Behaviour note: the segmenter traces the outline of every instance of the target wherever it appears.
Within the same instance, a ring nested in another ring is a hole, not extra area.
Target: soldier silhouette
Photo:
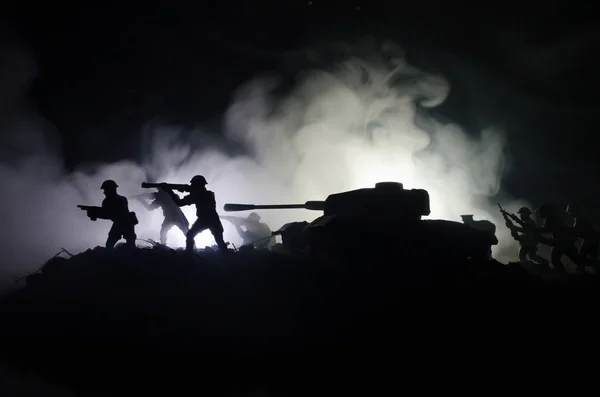
[[[582,216],[580,209],[575,205],[571,204],[567,206],[566,212],[572,217],[574,222],[573,225],[576,236],[582,239],[582,242],[579,251],[579,257],[582,266],[594,266],[598,259],[600,248],[599,234],[587,217]]]
[[[102,183],[101,188],[106,196],[102,203],[101,207],[78,206],[87,212],[87,216],[93,221],[97,219],[106,219],[114,222],[108,234],[106,244],[106,248],[112,249],[120,238],[125,238],[127,246],[135,247],[136,234],[135,233],[135,226],[138,222],[137,218],[134,212],[129,211],[127,198],[122,196],[117,193],[117,185],[115,181],[111,180],[106,180]]]
[[[207,181],[202,175],[196,175],[191,179],[190,184],[189,194],[182,198],[175,194],[167,183],[158,185],[167,192],[178,206],[195,205],[197,219],[192,225],[186,235],[186,252],[192,252],[194,248],[194,240],[196,235],[207,229],[211,232],[220,250],[227,251],[227,245],[224,241],[223,236],[223,228],[216,209],[215,193],[206,189]]]
[[[224,219],[232,223],[239,235],[243,240],[243,245],[252,245],[258,249],[269,249],[274,243],[274,237],[272,236],[272,232],[270,228],[266,223],[262,222],[260,217],[256,212],[252,212],[246,218],[227,216],[222,216],[221,219]],[[242,226],[247,229],[243,231]]]
[[[137,198],[147,210],[151,211],[160,208],[162,209],[164,220],[161,226],[160,233],[160,243],[165,246],[167,242],[167,235],[170,229],[174,226],[178,228],[186,235],[189,230],[189,222],[179,207],[174,201],[170,194],[163,190],[159,190],[152,194],[153,200],[149,205],[142,196]]]
[[[540,241],[535,221],[531,218],[532,212],[528,207],[522,207],[516,212],[519,216],[519,226],[515,225],[509,217],[505,215],[505,224],[510,230],[512,236],[520,243],[519,258],[521,262],[525,262],[528,260],[541,264],[547,265],[549,262],[538,254],[538,244]]]
[[[568,226],[563,218],[553,206],[549,204],[542,204],[537,210],[538,215],[542,222],[542,227],[538,229],[538,233],[547,234],[551,234],[553,238],[551,253],[551,262],[555,269],[562,274],[566,274],[566,270],[562,262],[562,256],[566,256],[578,266],[581,271],[581,266],[577,249],[575,245],[576,237],[574,228]]]

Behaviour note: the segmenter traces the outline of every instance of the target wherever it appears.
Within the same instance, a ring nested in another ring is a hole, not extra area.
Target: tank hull
[[[489,259],[489,250],[497,241],[485,233],[458,222],[443,220],[425,220],[410,222],[404,222],[396,220],[378,220],[323,216],[305,226],[296,247],[303,246],[302,252],[313,257],[329,259],[348,259],[366,256],[371,257],[375,254],[393,255],[395,259],[428,260],[459,260],[474,259],[478,260]]]

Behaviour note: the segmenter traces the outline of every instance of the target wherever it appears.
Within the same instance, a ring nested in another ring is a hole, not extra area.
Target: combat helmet
[[[111,189],[115,189],[118,187],[117,183],[113,180],[106,180],[102,183],[101,188],[103,190]]]
[[[200,185],[202,186],[207,185],[207,182],[204,176],[200,175],[196,175],[191,179],[190,184],[193,185]]]
[[[258,213],[254,212],[253,212],[249,214],[247,218],[250,221],[255,222],[259,222],[261,218]]]
[[[524,216],[531,215],[532,213],[532,211],[527,207],[521,207],[517,212],[517,214],[524,215]]]
[[[536,213],[542,218],[551,217],[555,215],[556,213],[555,209],[553,205],[549,203],[543,203],[537,208]]]

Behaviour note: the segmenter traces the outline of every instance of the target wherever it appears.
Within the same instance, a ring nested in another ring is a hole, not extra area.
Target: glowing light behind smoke
[[[139,185],[151,174],[157,182],[188,183],[194,174],[206,175],[211,190],[215,191],[219,212],[225,202],[258,203],[302,203],[308,200],[322,200],[332,193],[372,186],[378,181],[400,181],[408,188],[424,188],[430,192],[432,217],[459,220],[462,213],[474,214],[476,218],[492,220],[498,227],[497,235],[501,241],[495,252],[514,244],[495,206],[485,198],[498,192],[503,162],[502,154],[503,142],[501,135],[492,131],[485,131],[479,140],[471,140],[456,126],[442,126],[430,120],[415,125],[415,107],[411,98],[423,98],[431,105],[442,101],[449,89],[439,76],[426,76],[400,61],[391,65],[373,55],[368,61],[350,60],[331,71],[312,71],[301,76],[295,90],[284,98],[274,98],[270,90],[277,86],[277,79],[269,77],[254,80],[241,87],[225,115],[225,135],[245,145],[252,155],[232,158],[207,145],[178,140],[177,126],[153,126],[145,161],[141,166],[128,162],[95,166],[89,171],[65,175],[59,170],[60,159],[53,152],[30,155],[25,161],[0,168],[5,193],[1,208],[5,226],[0,244],[7,254],[5,268],[14,272],[33,270],[62,247],[76,252],[104,243],[111,223],[106,221],[90,222],[83,211],[77,209],[76,204],[99,205],[103,197],[100,186],[103,179],[115,179],[118,183],[120,193],[128,197],[145,192]],[[137,232],[139,238],[158,240],[162,220],[161,211],[148,212],[134,200],[130,200],[130,209],[136,212],[140,221]],[[259,211],[261,216],[275,230],[288,221],[315,219],[319,212],[300,210]],[[170,244],[178,248],[185,246],[185,237],[174,227],[168,236]],[[226,239],[239,247],[241,240],[230,223],[223,221]],[[206,231],[195,239],[198,246],[212,245],[213,237]],[[185,206],[184,211],[191,224],[195,219],[195,208]],[[38,135],[43,143],[45,131],[30,126],[32,135]],[[508,210],[515,210],[519,203],[505,203]],[[23,147],[10,147],[14,153],[25,151]],[[6,133],[18,134],[23,132],[14,127]],[[28,119],[31,115],[24,113],[21,118]],[[248,212],[242,212],[234,215],[247,216]],[[373,48],[372,52],[377,56],[379,49]],[[431,142],[433,149],[424,151]]]

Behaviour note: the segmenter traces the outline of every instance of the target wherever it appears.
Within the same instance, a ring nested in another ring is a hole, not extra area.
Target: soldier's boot
[[[193,253],[194,251],[195,244],[194,239],[187,238],[186,241],[186,245],[185,252],[189,253]]]
[[[167,241],[167,236],[169,229],[163,226],[160,231],[160,244],[162,245],[166,245]]]
[[[120,237],[109,235],[106,241],[105,246],[107,249],[112,250],[118,241]]]
[[[225,242],[222,233],[216,233],[213,236],[218,247],[221,252],[227,252],[229,251],[228,247],[228,243]]]

